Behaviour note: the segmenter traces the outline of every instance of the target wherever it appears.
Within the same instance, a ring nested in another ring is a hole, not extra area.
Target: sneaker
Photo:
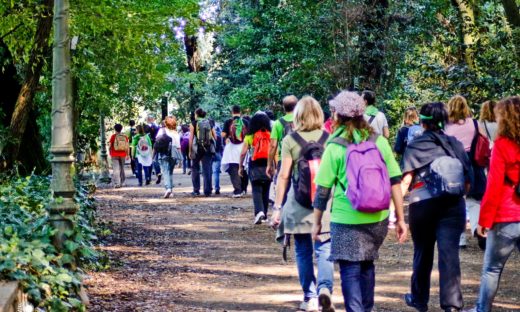
[[[318,298],[312,298],[307,301],[303,301],[300,305],[299,310],[304,311],[309,311],[318,312],[319,310]]]
[[[145,185],[150,185],[151,181],[152,180],[146,180]]]
[[[335,309],[332,303],[331,294],[329,289],[327,288],[321,288],[319,292],[319,296],[318,298],[319,304],[323,310],[320,311],[325,312],[335,312]]]
[[[190,169],[187,173],[187,175],[191,175],[191,171]]]
[[[240,192],[240,194],[234,194],[233,193],[232,198],[241,198],[243,196]]]
[[[426,305],[421,305],[415,302],[413,298],[412,294],[405,294],[404,299],[405,302],[407,306],[414,308],[418,311],[421,312],[427,312],[428,310],[428,306]]]
[[[200,192],[191,192],[191,194],[190,192],[191,196],[200,196]]]
[[[156,184],[160,184],[161,183],[162,175],[160,172],[157,176],[157,179]]]
[[[262,223],[262,221],[265,217],[264,213],[261,211],[257,213],[254,220],[254,224],[256,224],[257,225]]]
[[[214,194],[216,195],[220,195],[220,190],[216,190]]]
[[[163,198],[165,199],[169,198],[172,193],[172,190],[167,190],[164,195]]]
[[[116,188],[121,188],[121,185],[119,184],[117,184],[113,187]]]
[[[466,249],[467,245],[466,234],[467,233],[463,232],[459,240],[459,248],[462,249]]]

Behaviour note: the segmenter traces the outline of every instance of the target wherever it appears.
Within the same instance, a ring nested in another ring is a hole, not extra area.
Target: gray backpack
[[[424,178],[427,187],[432,196],[432,197],[451,196],[463,196],[465,193],[465,183],[464,168],[462,162],[456,156],[451,145],[440,138],[437,137],[439,145],[445,150],[447,155],[435,159],[429,166],[429,173]]]

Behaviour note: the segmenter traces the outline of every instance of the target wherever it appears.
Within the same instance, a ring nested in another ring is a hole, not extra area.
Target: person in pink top
[[[471,183],[471,188],[466,199],[466,208],[471,227],[471,234],[475,236],[480,208],[480,201],[484,194],[486,186],[486,181],[485,168],[481,167],[475,163],[472,151],[472,146],[476,143],[475,139],[478,132],[483,133],[480,129],[476,120],[473,120],[469,105],[464,97],[460,95],[455,95],[449,101],[447,105],[448,114],[449,118],[449,122],[445,129],[446,134],[454,137],[461,142],[471,161],[473,169],[473,177]],[[463,232],[459,244],[461,248],[466,248],[466,234]],[[483,249],[485,245],[485,241],[479,238],[479,246]]]

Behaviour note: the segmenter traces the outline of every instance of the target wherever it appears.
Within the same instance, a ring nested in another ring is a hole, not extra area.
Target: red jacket
[[[498,137],[495,142],[492,153],[487,183],[486,191],[481,204],[479,223],[482,227],[491,228],[495,223],[510,222],[520,222],[520,198],[514,194],[514,186],[520,181],[520,146],[508,138],[502,137]]]
[[[114,148],[115,136],[116,138],[117,133],[111,135],[109,142],[110,143],[109,148],[109,153],[111,157],[125,157],[126,159],[127,153],[126,151],[116,151]],[[126,138],[126,139],[128,143],[128,138],[124,135]]]

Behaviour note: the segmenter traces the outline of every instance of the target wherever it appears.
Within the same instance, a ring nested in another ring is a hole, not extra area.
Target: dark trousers
[[[372,311],[374,304],[375,272],[375,267],[373,261],[352,262],[341,260],[339,262],[342,290],[345,306],[347,312],[368,312]]]
[[[193,191],[197,194],[200,190],[200,178],[201,162],[202,164],[202,171],[204,187],[203,187],[205,195],[210,195],[212,190],[212,161],[213,155],[209,153],[199,153],[195,159],[193,159],[192,166],[192,175],[191,173],[193,187]]]
[[[269,193],[271,182],[267,180],[265,181],[251,181],[252,189],[252,195],[254,206],[254,211],[255,217],[257,213],[262,212],[267,216],[268,209],[269,203]]]
[[[234,189],[233,194],[237,195],[242,193],[247,187],[247,180],[244,182],[244,177],[246,178],[247,179],[247,175],[244,169],[244,176],[242,178],[239,174],[239,165],[237,164],[229,164],[228,172],[230,177],[231,182]]]
[[[411,291],[415,302],[421,306],[426,306],[429,300],[430,290],[430,280],[434,257],[434,248],[437,241],[438,255],[438,265],[440,280],[440,304],[443,309],[452,307],[460,309],[464,306],[461,289],[461,275],[459,255],[459,238],[465,228],[466,220],[465,203],[463,198],[445,198],[439,197],[418,202],[410,205],[409,214],[409,221],[414,247],[413,272],[411,280]]]
[[[131,163],[130,163],[132,174],[136,174],[136,160],[133,158],[131,158]]]

